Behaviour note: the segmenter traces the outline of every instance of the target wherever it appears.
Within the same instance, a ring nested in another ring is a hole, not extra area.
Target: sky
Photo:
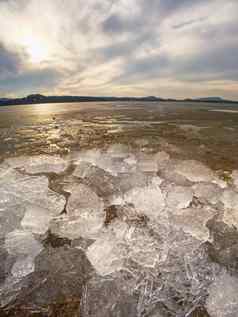
[[[238,100],[238,0],[232,0],[38,0],[0,0],[0,97],[19,97],[34,93],[50,95],[131,96],[154,96],[175,98],[217,96]]]

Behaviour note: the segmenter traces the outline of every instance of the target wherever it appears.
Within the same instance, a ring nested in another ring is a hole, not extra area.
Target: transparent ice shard
[[[67,168],[68,164],[64,159],[59,156],[53,155],[52,156],[48,155],[39,155],[41,156],[23,157],[10,158],[5,161],[11,166],[11,167],[24,169],[27,173],[33,174],[44,173],[57,173],[55,174],[61,173]]]
[[[67,209],[67,215],[62,216],[57,218],[52,221],[51,226],[52,232],[60,236],[66,237],[70,239],[75,239],[80,237],[89,238],[94,237],[103,226],[105,218],[104,205],[102,199],[98,197],[96,193],[87,186],[82,184],[79,184],[66,187],[65,190],[71,193],[71,194],[68,200]]]
[[[216,278],[214,282],[208,289],[209,296],[206,302],[206,307],[208,312],[211,317],[236,317],[238,310],[238,280],[236,276],[232,276],[228,273],[224,271],[219,274]]]

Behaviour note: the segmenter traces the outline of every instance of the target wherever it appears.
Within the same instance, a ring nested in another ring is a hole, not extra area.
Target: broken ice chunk
[[[157,166],[159,170],[160,170],[166,167],[169,163],[170,158],[169,154],[165,153],[167,152],[161,151],[159,152],[155,155],[155,159],[157,160]]]
[[[221,193],[221,190],[219,186],[213,183],[207,183],[201,182],[201,183],[194,184],[192,188],[196,197],[202,200],[211,204],[215,204],[219,201]]]
[[[167,192],[166,202],[169,208],[172,209],[176,208],[177,209],[183,209],[187,208],[190,204],[192,200],[193,196],[193,192],[191,188],[190,187],[180,186],[169,186],[168,190],[167,188],[168,194]]]
[[[5,162],[1,164],[0,167],[0,178],[2,178],[8,174],[10,170],[10,166]]]
[[[150,184],[152,177],[147,174],[138,171],[136,172],[131,174],[120,176],[117,179],[117,185],[121,192],[124,193],[136,187],[144,187]]]
[[[137,312],[137,300],[136,296],[132,296],[130,290],[129,291],[125,288],[125,284],[123,279],[115,280],[107,278],[96,276],[88,281],[85,285],[81,303],[80,301],[80,313],[82,311],[82,316],[91,317],[132,317],[139,316]]]
[[[116,190],[117,179],[113,175],[98,167],[86,162],[81,162],[77,167],[75,171],[74,170],[74,175],[83,179],[85,184],[86,184],[92,188],[101,196],[105,196],[112,195]]]
[[[22,257],[18,257],[11,270],[11,275],[12,273],[13,278],[20,279],[25,276],[26,276],[31,273],[34,272],[35,265],[34,262],[34,257],[30,256],[24,256]]]
[[[161,191],[159,187],[160,186],[150,185],[149,185],[145,187],[136,187],[127,192],[124,196],[124,199],[126,203],[134,205],[137,212],[143,215],[145,215],[152,219],[155,219],[166,218],[166,213],[162,211],[164,211],[165,203],[164,196]]]
[[[80,216],[82,214],[82,210],[86,210],[89,214],[92,213],[96,212],[97,213],[101,213],[104,205],[103,202],[91,188],[83,184],[76,184],[78,185],[74,185],[66,187],[66,191],[70,192],[71,194],[68,201],[67,208],[69,215],[78,215]]]
[[[163,168],[159,170],[159,176],[166,180],[167,182],[181,186],[189,186],[191,183],[185,176],[177,172],[176,168],[175,167],[175,163],[173,162],[168,162],[170,163]]]
[[[221,199],[221,200],[223,203],[225,208],[223,220],[224,220],[224,222],[230,226],[234,226],[238,227],[238,215],[237,211],[238,201],[238,193],[234,191],[231,189],[226,189],[223,193]]]
[[[79,238],[91,239],[95,239],[100,231],[103,227],[105,218],[104,214],[98,214],[95,210],[95,214],[89,214],[84,210],[80,216],[64,216],[53,219],[50,225],[50,229],[52,233],[58,236],[67,238],[71,240]]]
[[[204,209],[196,208],[189,208],[181,210],[178,213],[171,216],[172,223],[175,227],[180,228],[186,233],[187,233],[191,235],[197,239],[202,241],[206,241],[209,240],[209,231],[207,227],[206,226],[207,221],[213,217],[216,213],[215,211],[209,208],[202,208]]]
[[[232,173],[232,177],[234,186],[238,189],[238,170],[234,170]]]
[[[86,162],[98,167],[99,168],[113,175],[115,175],[117,174],[113,166],[112,159],[108,154],[97,149],[93,149],[95,150],[89,150],[81,152],[79,152],[76,154],[75,155],[74,160],[76,164],[80,164],[80,162]]]
[[[107,150],[107,154],[113,158],[122,158],[122,159],[127,157],[128,155],[129,149],[127,145],[125,144],[114,144],[110,146],[109,147]]]
[[[42,173],[57,173],[55,174],[61,173],[67,168],[68,164],[64,159],[60,157],[55,155],[53,156],[43,155],[39,155],[41,156],[23,157],[10,158],[6,160],[9,165],[14,168],[20,168],[24,169],[27,173],[33,174]]]
[[[27,231],[20,230],[16,230],[12,232],[11,232],[6,236],[5,241],[5,247],[9,254],[18,256],[19,255],[30,255],[34,257],[35,256],[40,253],[40,252],[42,248],[41,244],[36,240],[31,232]]]
[[[178,163],[177,162],[176,168],[176,172],[185,177],[192,182],[211,182],[214,178],[214,173],[207,167],[201,163],[197,161],[193,160],[186,160]]]
[[[103,276],[108,275],[116,271],[119,271],[123,266],[124,260],[126,256],[126,251],[124,247],[119,245],[117,240],[112,235],[108,235],[98,239],[88,248],[86,254],[89,260],[97,272],[99,274]]]
[[[54,219],[51,224],[51,228],[52,232],[58,235],[72,239],[81,237],[88,238],[92,238],[103,226],[105,217],[104,206],[103,200],[99,198],[96,193],[87,186],[83,184],[69,186],[65,189],[72,194],[69,198],[67,206],[67,215]]]
[[[124,161],[127,165],[131,166],[135,166],[137,164],[137,160],[135,156],[135,155],[130,154],[127,158],[124,159]]]
[[[16,198],[14,194],[8,192],[2,191],[0,193],[0,238],[2,238],[7,234],[12,231],[16,228],[20,226],[21,219],[23,218],[25,211],[25,206]]]
[[[225,208],[232,209],[237,207],[238,203],[238,193],[234,191],[231,189],[225,189],[221,197],[221,201],[223,202]]]
[[[32,232],[41,234],[47,231],[49,222],[52,217],[59,214],[64,209],[65,201],[64,197],[52,191],[48,187],[48,179],[44,176],[25,176],[13,170],[4,177],[0,179],[1,190],[0,195],[0,216],[1,220],[0,224],[1,230],[0,236],[8,233],[19,227],[21,221],[22,221],[21,225],[26,229],[32,230]]]
[[[88,174],[89,176],[90,171],[94,166],[94,165],[90,163],[85,161],[80,161],[73,173],[73,176],[81,178],[83,178],[87,177]]]
[[[34,260],[36,256],[40,253],[43,248],[41,244],[35,239],[31,232],[19,230],[15,230],[7,235],[5,239],[5,247],[8,253],[16,258],[15,262],[11,269],[11,275],[10,280],[15,279],[19,279],[29,274],[34,271]],[[8,284],[8,280],[6,280],[6,284]]]
[[[26,212],[21,222],[22,229],[29,230],[34,233],[39,234],[43,234],[48,230],[49,224],[51,219],[62,211],[62,209],[54,210],[55,211],[45,209],[38,206],[31,205],[27,205],[26,208]]]
[[[209,296],[206,302],[206,307],[208,312],[211,317],[236,317],[238,312],[238,280],[236,276],[231,276],[226,272],[222,272],[217,277],[214,282],[208,289]]]
[[[126,249],[128,250],[128,258],[132,259],[135,262],[144,267],[150,268],[154,268],[156,264],[162,262],[166,257],[167,253],[165,253],[165,245],[163,240],[159,241],[150,233],[148,229],[144,228],[136,227],[132,226],[128,232],[126,237],[127,245]]]
[[[157,162],[153,156],[151,155],[141,154],[137,157],[138,159],[138,170],[144,172],[152,172],[156,173],[158,170]]]

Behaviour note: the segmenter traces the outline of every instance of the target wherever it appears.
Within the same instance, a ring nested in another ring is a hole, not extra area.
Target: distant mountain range
[[[0,106],[9,105],[33,104],[48,103],[56,103],[79,102],[111,102],[115,101],[119,102],[128,101],[138,101],[153,102],[157,101],[170,102],[199,102],[220,103],[237,103],[236,101],[226,100],[219,97],[213,97],[201,98],[191,99],[189,98],[181,100],[173,99],[166,99],[158,97],[153,96],[143,97],[102,97],[78,96],[46,96],[39,94],[33,94],[26,97],[20,98],[0,98]]]

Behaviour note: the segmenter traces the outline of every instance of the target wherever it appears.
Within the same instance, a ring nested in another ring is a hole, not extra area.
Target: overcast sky
[[[238,99],[238,0],[0,0],[0,97],[9,96],[22,96],[31,93],[85,95],[145,96],[150,95],[181,98],[186,97],[220,96],[232,99]]]

